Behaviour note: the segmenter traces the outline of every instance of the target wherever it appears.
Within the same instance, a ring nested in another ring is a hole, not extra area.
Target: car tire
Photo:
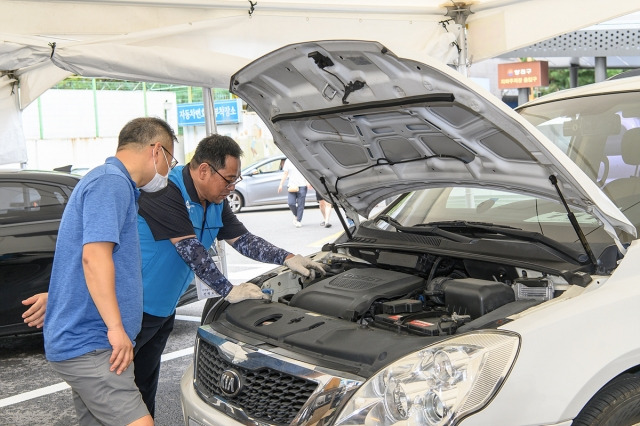
[[[574,420],[572,426],[630,426],[640,423],[640,374],[623,374],[605,386],[591,399]]]
[[[244,205],[244,201],[242,195],[236,191],[232,191],[227,197],[228,202],[231,209],[233,213],[239,213]]]

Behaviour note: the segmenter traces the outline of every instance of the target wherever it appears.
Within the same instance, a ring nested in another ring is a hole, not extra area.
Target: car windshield
[[[250,165],[242,170],[241,174],[245,175],[248,174],[255,174],[276,172],[282,170],[282,166],[284,162],[284,158],[276,158],[270,161],[264,160],[259,163],[255,163]]]
[[[450,187],[426,189],[412,192],[400,197],[370,222],[370,226],[389,231],[422,234],[430,234],[459,241],[466,237],[479,237],[519,239],[535,239],[547,244],[563,245],[579,252],[583,252],[577,235],[570,222],[566,211],[561,203],[554,201],[511,192],[471,187],[458,187]],[[582,211],[574,210],[575,217],[596,254],[611,244],[611,239],[604,231],[596,217]]]
[[[618,92],[563,99],[523,108],[518,111],[522,116],[533,124],[571,158],[614,202],[637,228],[640,226],[640,199],[637,195],[640,191],[640,105],[638,101],[638,92]]]

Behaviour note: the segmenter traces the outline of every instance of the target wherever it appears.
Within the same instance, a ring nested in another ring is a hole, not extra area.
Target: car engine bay
[[[546,275],[538,272],[484,262],[424,255],[412,255],[424,264],[429,264],[428,275],[407,273],[411,268],[384,268],[343,253],[320,252],[314,260],[325,264],[327,275],[303,279],[284,266],[252,280],[271,295],[271,300],[253,300],[237,305],[222,304],[206,322],[219,333],[246,341],[249,335],[252,343],[265,342],[276,353],[278,348],[315,357],[321,353],[324,361],[352,367],[354,372],[364,376],[371,374],[390,360],[453,335],[472,330],[495,328],[510,321],[508,317],[561,295],[570,285],[562,277]]]
[[[432,256],[426,261],[432,264],[427,278],[398,270],[386,269],[354,261],[346,257],[336,257],[331,255],[323,261],[328,267],[327,275],[308,282],[300,281],[302,287],[299,291],[278,297],[278,302],[331,317],[412,335],[430,336],[453,335],[459,327],[512,303],[525,300],[543,302],[561,294],[569,285],[560,277],[553,277],[513,267],[489,265],[479,269],[480,262]],[[485,279],[488,273],[493,279]]]

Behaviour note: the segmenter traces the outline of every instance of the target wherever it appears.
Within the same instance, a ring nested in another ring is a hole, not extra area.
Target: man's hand
[[[121,324],[120,326],[108,329],[107,334],[108,340],[112,347],[112,354],[110,358],[110,365],[111,363],[110,371],[115,371],[119,375],[128,368],[134,358],[133,345]]]
[[[32,305],[21,315],[25,322],[31,327],[42,328],[44,321],[48,296],[47,292],[34,295],[22,301],[22,305]]]
[[[238,285],[234,285],[230,292],[229,292],[225,298],[225,300],[232,304],[237,303],[244,300],[251,299],[265,299],[269,297],[261,291],[261,289],[257,285],[250,283],[243,283]]]
[[[308,277],[314,279],[317,271],[322,277],[327,273],[322,264],[311,260],[298,254],[292,257],[285,260],[283,264],[293,271],[303,276],[304,277]]]

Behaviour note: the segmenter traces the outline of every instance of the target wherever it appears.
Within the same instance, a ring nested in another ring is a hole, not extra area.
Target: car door
[[[51,184],[11,180],[0,181],[0,335],[31,331],[24,323],[21,316],[25,309],[21,301],[37,293],[47,291],[49,282],[58,230],[62,214],[72,189]]]
[[[246,193],[245,201],[247,206],[258,205],[265,205],[287,203],[287,192],[284,190],[278,193],[278,187],[283,175],[282,168],[285,158],[275,158],[256,167],[243,177]]]

